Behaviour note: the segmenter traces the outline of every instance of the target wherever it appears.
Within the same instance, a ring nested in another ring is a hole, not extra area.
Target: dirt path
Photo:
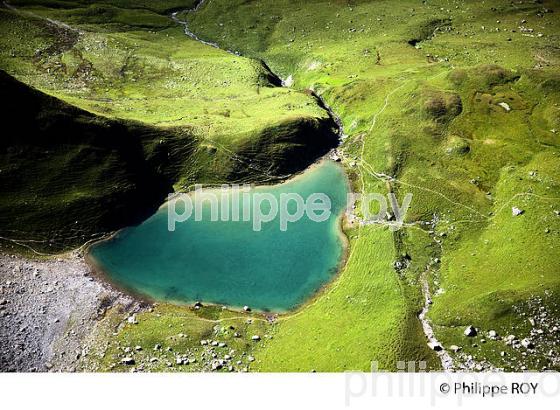
[[[10,10],[15,12],[24,14],[31,17],[42,20],[57,28],[71,31],[77,34],[82,34],[79,30],[72,27],[60,21],[48,18],[29,11],[23,11],[17,8],[6,1],[3,1],[3,6]]]

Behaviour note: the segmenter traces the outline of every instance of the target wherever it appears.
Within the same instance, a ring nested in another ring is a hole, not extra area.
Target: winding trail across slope
[[[453,370],[453,359],[436,337],[430,321],[427,317],[429,311],[432,304],[432,296],[429,281],[430,266],[428,266],[425,271],[421,274],[420,279],[422,294],[424,298],[424,304],[422,309],[418,316],[420,322],[428,344],[436,353],[440,359],[442,367],[445,371],[449,371]],[[360,159],[360,163],[362,170],[360,176],[362,187],[362,193],[365,193],[364,173],[368,173],[376,179],[386,182],[387,188],[389,192],[393,191],[392,182],[403,183],[390,175],[375,171],[373,167],[364,158],[366,141],[364,136],[361,142]],[[391,90],[385,97],[383,105],[374,115],[367,133],[372,133],[376,126],[379,118],[389,106],[390,98],[400,90],[406,86],[411,80],[400,79],[401,85]],[[402,225],[406,228],[414,228],[416,223]],[[445,71],[428,78],[431,79],[436,78],[446,73]],[[462,204],[458,204],[478,213],[475,209]],[[425,190],[425,187],[413,186],[418,189]],[[444,195],[434,191],[432,192],[442,196]],[[412,184],[404,184],[410,186]],[[441,246],[436,240],[435,242]]]
[[[76,33],[77,34],[82,34],[81,30],[76,29],[65,23],[49,18],[39,15],[30,11],[22,11],[9,3],[8,1],[3,1],[3,6],[8,9],[15,12],[22,13],[34,18],[38,19],[43,20],[56,27],[60,29],[68,30]]]

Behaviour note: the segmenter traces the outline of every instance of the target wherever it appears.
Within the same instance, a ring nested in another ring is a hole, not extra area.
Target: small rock
[[[504,102],[501,102],[497,104],[502,107],[506,112],[510,112],[511,111],[511,107],[509,106],[510,105]]]
[[[464,332],[464,335],[468,337],[473,337],[477,335],[477,330],[471,325],[466,328]]]
[[[253,337],[252,335],[252,340],[255,341],[259,341],[261,340],[260,336],[256,335],[254,335]]]
[[[243,309],[245,312],[250,312],[251,310],[252,309],[248,306],[244,306]]]
[[[525,211],[521,209],[516,207],[512,207],[512,216],[518,216],[522,215]]]
[[[530,340],[526,338],[521,341],[521,345],[527,349],[534,349],[534,343]]]
[[[456,353],[463,349],[459,346],[456,345],[452,345],[449,347],[451,351],[455,353]]]
[[[133,358],[129,357],[126,357],[121,360],[122,365],[123,364],[128,365],[133,365],[135,364],[135,360]]]
[[[519,343],[515,335],[510,335],[505,338],[505,343],[508,345],[514,345]]]
[[[491,339],[495,340],[497,337],[497,332],[494,330],[490,330],[488,333],[488,337]]]
[[[443,349],[441,345],[439,343],[435,342],[429,342],[428,345],[430,348],[431,349],[437,352],[442,351]]]

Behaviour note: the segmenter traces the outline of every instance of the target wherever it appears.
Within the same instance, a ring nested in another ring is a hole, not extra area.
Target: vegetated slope
[[[261,64],[200,46],[186,38],[179,27],[166,16],[142,9],[159,23],[158,29],[170,31],[158,36],[141,27],[131,27],[135,21],[142,26],[143,18],[119,2],[108,5],[131,20],[127,26],[111,12],[106,17],[93,2],[11,2],[16,5],[28,4],[24,11],[0,8],[0,68],[53,97],[28,87],[2,72],[3,95],[11,104],[2,114],[5,125],[16,131],[2,137],[2,221],[0,228],[4,246],[22,245],[26,250],[53,253],[73,247],[111,231],[140,221],[154,211],[173,190],[187,189],[193,183],[256,182],[267,183],[279,180],[300,171],[337,144],[335,124],[310,96],[285,90],[276,90],[270,82],[270,72]],[[78,29],[60,21],[58,17],[68,17],[70,23],[81,22]],[[180,6],[179,2],[170,2],[163,11]],[[271,111],[261,118],[257,116],[261,108]]]
[[[7,105],[3,113],[6,132],[0,141],[2,194],[1,236],[11,243],[50,253],[57,252],[83,243],[119,228],[139,222],[160,206],[177,181],[217,183],[225,181],[242,182],[270,182],[299,171],[329,149],[337,140],[330,123],[304,119],[267,128],[254,138],[254,143],[241,145],[238,152],[226,155],[201,143],[188,128],[158,128],[133,121],[113,120],[97,116],[30,88],[0,70],[0,82]],[[265,163],[265,170],[258,167]]]
[[[558,83],[560,57],[557,46],[560,29],[555,2],[468,2],[356,1],[345,4],[323,1],[299,3],[262,0],[250,3],[212,0],[189,18],[193,30],[200,36],[247,55],[262,59],[284,77],[293,75],[295,89],[314,88],[341,117],[349,136],[340,150],[357,191],[415,195],[407,217],[409,225],[396,234],[379,227],[350,227],[351,254],[341,277],[308,309],[277,324],[274,338],[255,354],[257,368],[265,370],[324,370],[348,368],[367,369],[370,359],[394,369],[398,362],[429,357],[422,346],[426,342],[413,318],[422,306],[420,294],[422,277],[427,273],[431,286],[433,306],[429,316],[444,347],[459,346],[463,350],[453,356],[457,368],[541,369],[558,367],[558,278],[559,190],[558,160],[560,104]],[[462,334],[467,325],[477,326],[479,334],[474,340]],[[528,349],[519,342],[526,337],[536,347]],[[512,216],[512,206],[525,210],[521,216]],[[517,342],[507,342],[511,333]]]
[[[111,120],[95,116],[28,87],[0,71],[0,82],[6,104],[3,113],[3,123],[6,131],[0,140],[2,193],[1,200],[1,237],[15,239],[34,248],[55,252],[70,246],[86,242],[99,234],[138,222],[157,209],[170,190],[173,177],[170,172],[165,175],[157,167],[164,164],[160,159],[164,145],[158,145],[148,157],[146,147],[157,139],[165,140],[177,136],[171,131],[164,131],[136,123]],[[186,133],[183,137],[181,157],[190,157],[197,141]]]

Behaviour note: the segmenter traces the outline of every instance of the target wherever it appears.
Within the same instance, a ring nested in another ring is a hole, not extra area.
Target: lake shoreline
[[[162,301],[131,288],[111,278],[97,260],[91,256],[90,249],[97,244],[112,240],[121,232],[128,228],[124,228],[100,240],[88,244],[84,251],[84,259],[97,279],[106,283],[124,293],[143,303],[180,306],[190,308],[197,302],[209,307],[222,307],[231,312],[246,313],[243,306],[238,306],[200,300],[171,300]],[[266,310],[250,307],[253,314],[259,314],[265,316],[288,317],[297,313],[313,303],[324,294],[341,275],[347,262],[350,251],[350,242],[344,228],[347,219],[346,212],[347,203],[335,222],[336,234],[342,246],[340,259],[332,276],[302,302],[286,310],[274,309]],[[251,184],[252,189],[264,188],[272,186],[280,186],[296,181],[326,162],[331,161],[328,154],[320,158],[307,168],[278,183],[262,185]],[[351,185],[344,166],[337,164],[343,174],[346,191],[350,192]],[[174,195],[164,202],[157,210],[161,209],[178,196]],[[209,192],[220,188],[208,188]],[[191,193],[179,193],[179,195],[183,195]]]

